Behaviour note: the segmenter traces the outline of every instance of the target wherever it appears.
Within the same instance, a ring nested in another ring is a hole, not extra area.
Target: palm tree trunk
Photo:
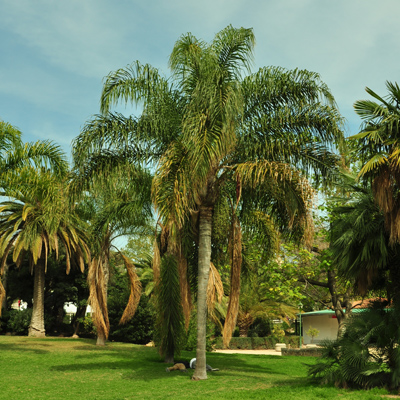
[[[202,380],[207,379],[206,366],[206,339],[207,317],[207,290],[211,257],[211,242],[212,220],[212,208],[210,207],[200,206],[199,219],[199,244],[198,267],[198,285],[197,308],[197,333],[196,368],[192,379],[197,380]]]
[[[44,300],[45,278],[45,265],[43,259],[39,259],[37,264],[34,267],[34,285],[33,308],[31,322],[29,328],[29,336],[34,337],[45,337],[44,316]]]
[[[99,346],[105,346],[106,342],[106,336],[103,331],[99,331],[101,332],[98,332],[97,337],[96,345]]]

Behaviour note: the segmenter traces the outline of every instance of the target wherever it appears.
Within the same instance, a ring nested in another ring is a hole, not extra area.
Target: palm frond
[[[141,292],[142,290],[141,283],[136,273],[134,264],[131,261],[131,260],[121,253],[120,253],[124,261],[125,266],[127,270],[130,284],[130,294],[127,305],[120,320],[119,324],[125,324],[133,317],[135,313],[140,300]]]

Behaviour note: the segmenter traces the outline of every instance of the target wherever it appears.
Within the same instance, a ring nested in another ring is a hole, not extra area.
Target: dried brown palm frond
[[[307,212],[306,214],[301,216],[298,223],[301,227],[304,233],[302,238],[304,246],[305,246],[310,249],[313,245],[314,239],[314,220],[311,213]]]
[[[308,180],[297,170],[287,163],[263,160],[262,161],[242,163],[237,166],[236,173],[240,180],[240,185],[247,186],[250,188],[257,188],[273,197],[277,203],[281,205],[286,214],[287,225],[289,229],[304,228],[304,216],[312,207],[315,195],[315,191]]]
[[[228,308],[223,331],[223,346],[228,348],[232,335],[233,331],[236,327],[237,317],[239,309],[240,285],[240,279],[242,259],[242,236],[241,227],[238,220],[234,215],[233,220],[230,238],[231,266],[231,274],[230,291]]]
[[[88,274],[89,296],[89,300],[92,310],[93,323],[97,330],[98,334],[108,339],[110,325],[109,324],[107,302],[106,287],[105,276],[102,263],[100,258],[94,257],[89,265]]]
[[[4,270],[6,263],[7,258],[10,251],[13,245],[14,245],[15,237],[13,239],[9,241],[2,256],[0,267],[0,276],[1,276]]]
[[[5,289],[1,281],[1,279],[0,280],[0,316],[1,316],[3,300],[4,300],[6,292],[5,293]],[[1,274],[0,276],[1,277]]]
[[[181,250],[178,255],[178,270],[179,278],[181,299],[182,305],[182,309],[185,321],[185,326],[186,332],[189,328],[190,316],[192,307],[190,286],[188,280],[187,272],[188,266],[187,260],[182,253]]]
[[[357,291],[361,296],[365,296],[368,292],[372,286],[373,282],[377,279],[378,275],[378,270],[373,268],[371,269],[366,269],[360,272],[356,278]]]
[[[223,285],[220,274],[212,262],[211,261],[210,267],[208,283],[207,290],[207,303],[208,313],[211,315],[215,307],[215,302],[221,303],[224,293]]]
[[[120,253],[124,261],[128,274],[130,285],[130,294],[127,305],[120,320],[119,324],[124,324],[130,320],[134,315],[140,300],[142,289],[141,283],[136,273],[135,269],[135,265],[124,255]]]
[[[160,278],[160,272],[161,260],[159,247],[156,239],[155,238],[153,245],[154,252],[153,255],[153,260],[152,264],[153,270],[154,282],[156,286],[158,285]]]

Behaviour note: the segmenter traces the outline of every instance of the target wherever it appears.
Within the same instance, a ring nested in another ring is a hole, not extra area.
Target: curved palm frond
[[[103,114],[108,112],[112,104],[117,105],[121,98],[127,104],[128,102],[137,103],[143,101],[145,105],[151,98],[158,97],[158,93],[165,91],[168,86],[168,82],[160,76],[158,70],[147,64],[143,66],[140,62],[136,61],[129,66],[110,73],[105,80],[101,97],[101,111]]]

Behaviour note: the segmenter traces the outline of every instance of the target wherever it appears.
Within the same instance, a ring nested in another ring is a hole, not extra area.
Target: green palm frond
[[[0,120],[0,161],[5,155],[5,154],[15,147],[21,145],[21,139],[22,133],[15,127],[8,123],[4,121]]]
[[[157,288],[157,310],[158,308],[157,328],[160,339],[160,351],[163,356],[172,356],[176,353],[180,352],[183,341],[184,327],[184,320],[180,294],[179,279],[177,261],[172,255],[164,255],[161,261],[160,282]]]
[[[379,168],[383,166],[388,164],[388,158],[386,153],[381,154],[377,153],[372,156],[373,157],[366,162],[361,169],[358,175],[360,177],[366,175],[372,171],[376,171]]]
[[[147,64],[143,65],[137,61],[129,66],[111,73],[106,77],[101,98],[101,110],[103,114],[109,111],[111,104],[117,104],[122,100],[127,104],[128,102],[137,103],[143,101],[145,105],[153,96],[157,96],[157,91],[163,91],[168,85],[167,81],[159,75],[158,70]]]
[[[241,78],[241,71],[242,67],[246,72],[249,72],[251,68],[253,59],[253,51],[255,44],[255,37],[252,29],[241,28],[235,29],[230,25],[218,33],[217,34],[212,43],[212,48],[218,56],[218,60],[223,70],[228,70],[230,73],[229,79],[239,81]]]

